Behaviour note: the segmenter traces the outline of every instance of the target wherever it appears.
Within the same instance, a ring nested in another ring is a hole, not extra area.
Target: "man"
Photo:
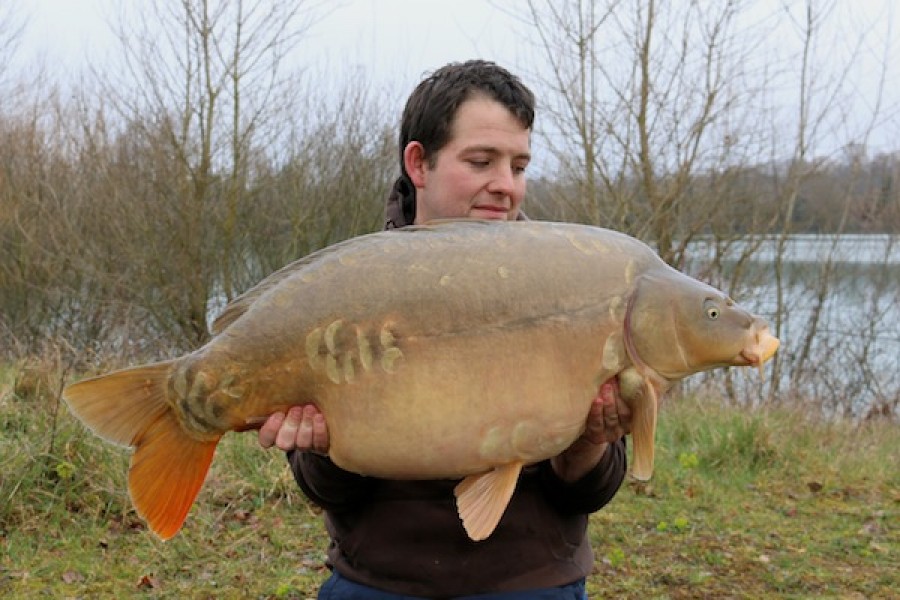
[[[328,434],[324,418],[314,406],[294,407],[287,415],[273,414],[258,433],[261,446],[285,449],[297,482],[311,500],[324,508],[331,542],[328,554],[333,573],[318,595],[325,599],[376,598],[561,598],[580,600],[594,560],[587,535],[588,515],[607,504],[618,490],[626,471],[624,435],[630,431],[630,410],[618,397],[615,381],[603,383],[592,406],[583,435],[558,457],[524,468],[515,493],[495,532],[485,541],[473,542],[466,535],[456,512],[453,491],[456,481],[394,481],[365,477],[339,469],[327,458]],[[444,66],[420,83],[409,98],[402,117],[399,146],[401,174],[388,199],[385,228],[392,229],[442,218],[523,219],[520,208],[526,192],[525,172],[530,159],[530,135],[534,117],[534,96],[515,76],[491,62],[472,61]]]

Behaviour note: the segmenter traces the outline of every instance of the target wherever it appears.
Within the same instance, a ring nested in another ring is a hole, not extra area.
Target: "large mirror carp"
[[[70,409],[100,437],[133,448],[128,487],[135,507],[156,534],[166,540],[178,532],[203,483],[218,442],[224,433],[257,428],[267,415],[300,404],[314,403],[325,416],[330,438],[330,457],[339,467],[365,475],[396,479],[460,478],[456,502],[467,533],[476,540],[488,537],[504,512],[522,466],[557,455],[579,437],[600,384],[615,376],[634,413],[633,475],[644,480],[651,475],[658,398],[678,379],[714,367],[760,366],[774,354],[779,344],[763,320],[745,311],[723,293],[668,266],[644,243],[620,233],[584,225],[533,221],[509,223],[462,220],[363,235],[323,249],[279,270],[230,304],[214,324],[214,337],[199,350],[173,360],[124,370],[71,384],[63,392]]]

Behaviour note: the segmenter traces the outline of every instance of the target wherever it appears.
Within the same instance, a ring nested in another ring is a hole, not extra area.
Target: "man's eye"
[[[483,160],[470,160],[469,163],[473,166],[479,168],[484,168],[488,166],[489,165],[489,161]]]

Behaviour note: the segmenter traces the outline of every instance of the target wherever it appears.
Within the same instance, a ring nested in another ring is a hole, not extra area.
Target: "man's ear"
[[[424,147],[419,141],[411,141],[405,146],[403,156],[405,169],[411,181],[416,188],[424,188],[427,168],[427,161]]]

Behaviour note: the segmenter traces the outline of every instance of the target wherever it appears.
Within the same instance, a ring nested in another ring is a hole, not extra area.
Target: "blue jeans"
[[[401,595],[382,591],[350,581],[334,571],[331,576],[321,587],[318,594],[318,600],[429,600],[425,598]],[[456,600],[588,600],[585,588],[585,581],[583,579],[568,585],[527,591],[490,594],[482,594],[460,597]]]

